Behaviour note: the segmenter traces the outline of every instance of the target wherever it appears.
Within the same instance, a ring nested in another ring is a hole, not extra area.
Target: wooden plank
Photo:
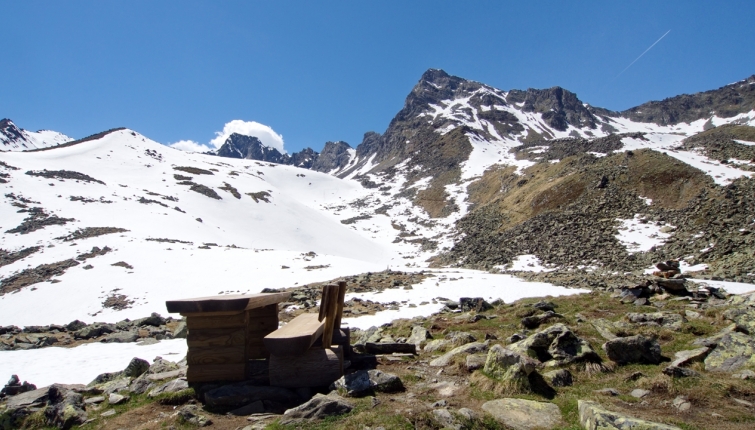
[[[245,379],[246,363],[239,363],[235,364],[211,364],[203,365],[195,364],[188,367],[187,374],[187,379],[188,383],[199,382],[240,381]]]
[[[318,387],[327,386],[342,376],[343,359],[339,357],[339,347],[328,349],[313,348],[298,356],[281,356],[271,355],[269,362],[269,377],[271,386],[296,388],[301,387]]]
[[[324,286],[322,291],[321,298],[321,302],[319,308],[318,321],[323,321],[326,317],[327,302],[331,299],[327,296],[331,293],[329,288],[330,284]]]
[[[338,292],[337,309],[335,322],[334,326],[336,330],[340,329],[341,325],[342,318],[344,305],[345,296],[347,285],[346,281],[338,281]]]
[[[325,326],[322,337],[322,342],[323,348],[329,348],[332,344],[333,334],[333,330],[335,326],[335,319],[337,311],[339,286],[331,284],[324,287],[324,292],[327,291],[327,303],[324,303],[326,309]]]
[[[306,313],[298,316],[282,327],[272,332],[264,337],[264,344],[270,353],[281,356],[304,354],[322,333],[324,328],[325,323],[318,321],[318,315],[313,313]]]
[[[262,293],[247,295],[223,295],[175,300],[166,301],[166,306],[169,313],[192,313],[242,311],[261,307],[279,303],[288,300],[291,294],[287,291],[282,293]]]
[[[187,354],[187,362],[190,368],[194,365],[225,364],[234,363],[245,363],[245,346],[236,346],[234,347],[222,347],[200,348],[190,348]]]
[[[218,347],[223,347],[240,346],[245,345],[246,339],[244,328],[235,328],[212,329],[194,329],[189,332],[187,338],[187,344],[189,348]]]
[[[208,329],[231,328],[235,327],[242,328],[246,327],[246,315],[243,311],[237,314],[226,316],[195,316],[187,317],[187,327],[189,331],[197,329]]]

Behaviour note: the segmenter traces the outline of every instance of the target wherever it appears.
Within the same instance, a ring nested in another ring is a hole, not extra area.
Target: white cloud
[[[210,141],[210,144],[216,148],[222,146],[231,134],[236,133],[243,135],[256,137],[261,141],[263,145],[274,148],[282,153],[286,153],[284,147],[284,143],[282,135],[276,133],[271,127],[254,121],[233,120],[225,124],[222,132],[216,132],[216,137]]]
[[[207,146],[191,140],[182,140],[174,143],[168,144],[168,146],[182,151],[191,152],[205,152],[211,149],[211,148]]]

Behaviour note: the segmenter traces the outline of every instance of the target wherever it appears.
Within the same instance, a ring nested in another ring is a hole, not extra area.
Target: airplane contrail
[[[644,55],[658,43],[668,34],[669,34],[671,30],[669,30],[663,35],[649,47],[641,54],[621,72],[617,75],[615,79],[617,78],[633,65],[635,63]]]

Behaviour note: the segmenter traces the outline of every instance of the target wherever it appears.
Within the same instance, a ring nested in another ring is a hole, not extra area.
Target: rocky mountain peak
[[[9,119],[5,118],[0,121],[0,139],[5,145],[8,142],[15,142],[21,140],[25,140],[21,129],[20,129]]]
[[[289,158],[287,154],[282,154],[277,149],[266,146],[256,137],[233,133],[228,138],[224,144],[217,150],[217,155],[223,157],[252,159],[270,162],[287,164]]]
[[[526,112],[539,112],[548,125],[559,131],[565,131],[570,124],[578,128],[596,129],[596,119],[583,102],[579,100],[576,94],[558,86],[545,89],[536,89],[530,88],[526,91],[512,90],[508,93],[507,99],[508,103],[521,104],[521,109]]]

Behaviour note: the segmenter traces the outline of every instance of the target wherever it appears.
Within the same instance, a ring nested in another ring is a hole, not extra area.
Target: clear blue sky
[[[755,74],[755,1],[520,1],[281,1],[72,1],[0,0],[2,53],[0,64],[0,118],[9,117],[26,130],[53,129],[77,138],[118,126],[128,127],[164,144],[186,139],[206,143],[230,120],[256,121],[268,125],[283,136],[288,152],[310,146],[319,151],[327,140],[345,140],[355,147],[367,130],[383,132],[425,69],[441,68],[454,75],[489,84],[503,90],[561,86],[575,92],[584,102],[618,111],[655,99],[716,88]],[[617,79],[617,75],[669,29],[670,33]]]

